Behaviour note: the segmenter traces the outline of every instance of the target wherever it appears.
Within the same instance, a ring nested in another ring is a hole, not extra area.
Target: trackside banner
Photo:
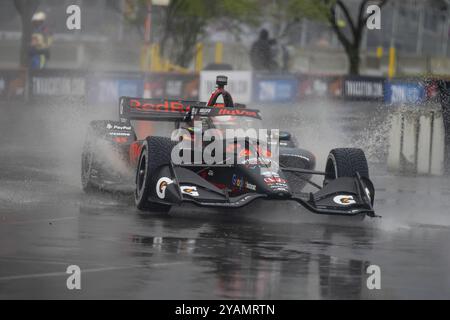
[[[100,104],[108,104],[117,105],[117,102],[121,96],[143,96],[143,77],[141,73],[126,73],[122,72],[120,73],[101,73],[89,74],[87,77],[88,84],[87,89],[87,103],[91,105]]]
[[[330,76],[308,75],[299,75],[298,96],[300,99],[309,98],[323,97],[338,98],[342,97],[342,76]]]
[[[146,79],[143,72],[96,72],[85,70],[48,69],[29,72],[25,70],[0,70],[0,101],[8,101],[26,99],[48,101],[66,99],[91,106],[99,104],[116,106],[120,96],[144,97],[144,88],[151,98],[170,99],[181,99],[197,101],[208,101],[211,93],[216,87],[216,75],[227,75],[229,84],[226,88],[232,95],[235,103],[283,103],[290,104],[300,102],[304,99],[323,97],[334,99],[343,99],[367,101],[375,100],[394,105],[400,104],[419,105],[430,102],[439,103],[439,97],[436,78],[396,79],[389,80],[383,77],[292,74],[267,74],[250,71],[203,71],[199,74],[151,73]]]
[[[385,86],[384,95],[384,99],[385,103],[390,104],[399,104],[418,105],[423,104],[426,100],[426,92],[424,83],[417,81],[403,81],[395,80],[391,82],[386,82]]]
[[[262,73],[256,73],[254,77],[254,96],[256,101],[261,103],[270,102],[295,102],[298,98],[298,78],[294,75],[274,75]]]
[[[181,99],[179,98],[190,100],[198,100],[199,92],[199,76],[196,74],[185,74],[163,73],[151,73],[147,82],[143,84],[149,92],[152,98]]]
[[[26,74],[25,70],[0,70],[0,100],[5,101],[20,99],[24,98],[26,82]]]
[[[385,78],[381,77],[362,77],[360,76],[356,77],[345,77],[343,85],[343,94],[344,98],[350,99],[369,100],[382,100],[384,97],[384,86]]]
[[[80,97],[84,98],[86,95],[86,77],[84,72],[73,70],[41,70],[39,71],[35,71],[30,74],[31,84],[31,93],[34,98],[55,97]]]

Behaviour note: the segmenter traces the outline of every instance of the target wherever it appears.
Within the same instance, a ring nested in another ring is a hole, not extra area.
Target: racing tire
[[[94,157],[95,157],[94,153],[92,150],[92,146],[95,142],[93,141],[94,137],[92,136],[91,132],[89,132],[84,146],[81,158],[81,180],[82,188],[84,192],[89,194],[94,193],[100,191],[100,187],[92,181],[91,176],[92,178],[92,171],[93,165],[95,161]]]
[[[83,151],[82,160],[81,178],[82,188],[85,193],[92,193],[97,190],[98,190],[98,188],[95,184],[94,185],[90,179],[92,167],[92,157],[92,153],[87,152],[86,154]]]
[[[105,161],[98,149],[99,145],[107,144],[114,148],[115,144],[108,133],[110,128],[114,125],[125,125],[121,122],[110,120],[94,120],[89,123],[88,130],[83,148],[81,159],[81,182],[83,191],[87,193],[92,193],[102,191],[113,191],[113,189],[109,189],[103,185],[101,179],[93,179],[92,174],[93,172],[102,176],[109,173],[109,167],[107,166],[112,164]],[[131,132],[131,140],[135,141],[137,137],[133,129]]]
[[[95,193],[102,191],[101,187],[97,183],[93,182],[92,177],[92,171],[95,166],[95,147],[98,139],[105,135],[101,132],[101,128],[104,128],[111,121],[105,120],[94,120],[89,123],[88,130],[81,158],[81,182],[83,191],[88,194]]]
[[[328,156],[325,169],[325,181],[331,180],[342,177],[355,177],[357,172],[360,174],[361,178],[369,179],[369,172],[367,160],[363,150],[356,148],[338,148],[331,150]]]
[[[148,200],[148,198],[156,193],[156,184],[158,176],[156,175],[161,168],[161,167],[169,165],[171,160],[171,152],[175,143],[168,138],[154,136],[156,137],[147,137],[143,144],[136,171],[135,203],[137,208],[142,211],[163,212],[169,212],[171,205],[156,203]]]
[[[326,165],[325,172],[324,186],[331,180],[343,177],[356,177],[356,173],[358,172],[363,182],[366,187],[366,191],[371,201],[372,207],[374,203],[375,189],[369,178],[369,172],[367,160],[364,151],[358,148],[338,148],[336,149],[332,149],[329,154]]]

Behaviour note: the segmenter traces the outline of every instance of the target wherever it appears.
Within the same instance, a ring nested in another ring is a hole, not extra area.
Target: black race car
[[[132,186],[136,205],[139,210],[166,212],[173,206],[188,202],[205,207],[240,208],[257,199],[270,200],[293,200],[314,213],[331,215],[376,217],[373,207],[374,197],[374,188],[369,178],[368,165],[363,150],[353,148],[340,148],[331,150],[326,163],[325,171],[315,171],[315,157],[311,152],[297,147],[294,136],[286,132],[280,132],[278,136],[268,131],[265,140],[242,137],[205,139],[208,130],[223,132],[233,128],[255,128],[260,121],[259,111],[234,103],[230,94],[225,89],[226,77],[217,76],[218,87],[207,103],[177,100],[148,99],[121,97],[119,104],[120,121],[91,121],[82,157],[82,187],[87,192],[103,189],[116,190]],[[148,136],[144,139],[137,139],[134,127],[135,121],[172,121],[178,133],[174,139],[160,136]],[[209,162],[204,159],[204,152],[209,149],[211,155],[219,157],[219,161]],[[319,185],[310,180],[312,175],[324,175],[323,185]],[[307,183],[316,188],[316,192],[302,192]],[[216,103],[219,96],[223,97],[223,104]],[[210,148],[213,142],[222,148]],[[274,151],[278,154],[276,158],[270,156]],[[197,159],[196,161],[185,161],[181,159]],[[225,152],[214,154],[220,149]]]

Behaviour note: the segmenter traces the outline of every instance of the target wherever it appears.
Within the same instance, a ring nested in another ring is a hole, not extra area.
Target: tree
[[[343,0],[288,0],[291,2],[290,7],[291,13],[300,12],[307,17],[320,20],[327,21],[336,35],[339,41],[345,49],[349,63],[349,74],[354,75],[358,75],[360,66],[360,50],[363,36],[369,16],[366,12],[366,7],[370,4],[378,5],[381,9],[389,0],[359,0],[359,4],[357,8],[356,20],[352,15],[349,5],[345,4]],[[348,26],[349,32],[342,28],[337,18],[336,12],[338,8],[342,12],[345,23]]]
[[[206,29],[210,23],[223,23],[225,20],[229,27],[235,28],[243,23],[249,23],[255,20],[253,13],[257,11],[257,0],[223,0],[219,1],[201,0],[171,0],[167,7],[153,7],[159,13],[153,16],[153,20],[152,27],[158,32],[152,32],[155,36],[152,40],[153,43],[159,43],[161,55],[176,64],[187,68],[195,54],[195,49],[196,43],[200,41],[205,34]],[[128,8],[125,16],[128,22],[134,25],[142,31],[146,15],[147,0],[127,0]]]
[[[31,40],[32,29],[32,25],[31,21],[32,17],[39,5],[40,1],[36,0],[31,1],[29,0],[14,0],[14,4],[16,9],[21,17],[22,31],[21,41],[20,58],[20,66],[28,68],[29,64],[29,48]]]

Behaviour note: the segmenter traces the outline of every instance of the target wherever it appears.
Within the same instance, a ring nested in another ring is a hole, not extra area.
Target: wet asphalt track
[[[323,103],[298,106],[293,110],[282,106],[269,118],[272,126],[286,126],[296,133],[301,143],[323,158],[332,146],[360,145],[369,153],[372,164],[372,175],[377,191],[376,209],[383,219],[355,221],[314,216],[295,204],[278,204],[258,203],[237,212],[208,211],[190,207],[174,210],[168,216],[137,213],[129,196],[108,194],[86,195],[81,191],[79,179],[79,155],[87,119],[81,107],[75,110],[58,105],[21,106],[15,104],[1,105],[0,130],[0,299],[23,298],[39,299],[56,298],[71,299],[88,298],[188,299],[244,298],[257,299],[369,299],[450,298],[450,184],[448,178],[406,177],[393,176],[386,172],[382,159],[386,109],[368,103]],[[67,290],[65,269],[74,263],[82,269],[81,290]],[[371,263],[381,268],[381,290],[368,290],[366,269]],[[98,109],[94,113],[97,118],[110,112]]]

